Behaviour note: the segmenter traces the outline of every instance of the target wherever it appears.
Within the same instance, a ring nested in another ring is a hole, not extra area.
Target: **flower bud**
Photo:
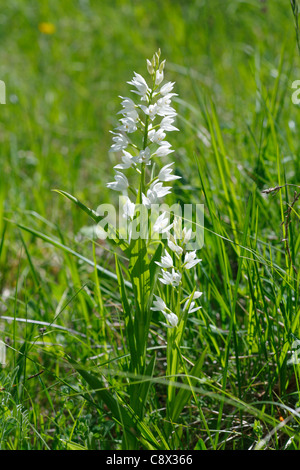
[[[162,73],[163,72],[166,61],[165,59],[163,62],[162,61],[159,67],[159,72]]]
[[[151,63],[154,69],[155,69],[156,65],[156,55],[154,54],[152,58]]]
[[[174,219],[174,232],[177,239],[181,240],[182,236],[182,219],[180,217],[176,216]]]
[[[147,60],[147,69],[150,75],[152,75],[154,72],[154,68],[150,60],[148,58]]]
[[[156,72],[155,85],[159,85],[163,80],[164,79],[164,75],[162,71],[161,73],[160,70],[157,70]]]

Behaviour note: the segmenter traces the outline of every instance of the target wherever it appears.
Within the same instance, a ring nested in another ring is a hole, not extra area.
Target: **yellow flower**
[[[55,25],[52,23],[47,22],[43,22],[38,25],[38,27],[39,31],[44,34],[53,34],[56,30]]]

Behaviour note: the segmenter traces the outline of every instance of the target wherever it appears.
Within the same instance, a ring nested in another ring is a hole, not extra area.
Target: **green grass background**
[[[170,448],[248,448],[277,427],[280,415],[289,419],[285,428],[272,433],[267,443],[272,448],[299,447],[299,413],[295,412],[299,403],[298,370],[287,365],[293,339],[299,338],[299,275],[293,270],[282,240],[286,235],[281,224],[295,188],[290,186],[276,194],[264,195],[261,190],[281,184],[299,184],[299,107],[291,102],[291,83],[300,77],[299,60],[292,12],[288,1],[201,0],[125,1],[90,0],[38,1],[11,0],[0,12],[0,79],[6,83],[7,104],[0,107],[0,305],[2,316],[56,324],[67,330],[25,322],[0,317],[1,338],[6,342],[8,367],[3,367],[0,377],[2,392],[0,448],[65,449],[80,445],[86,448],[117,448],[121,441],[121,430],[112,421],[108,410],[94,408],[85,395],[86,387],[63,361],[64,352],[85,364],[92,364],[89,358],[105,351],[100,357],[122,363],[121,354],[126,348],[122,335],[122,314],[114,281],[100,273],[101,292],[98,296],[93,266],[35,235],[36,230],[93,261],[93,255],[89,232],[81,229],[92,225],[85,214],[52,190],[58,188],[73,194],[93,209],[115,197],[104,185],[111,180],[117,156],[108,153],[120,105],[119,95],[128,96],[133,71],[146,75],[145,61],[160,47],[166,61],[166,79],[176,82],[179,133],[173,133],[170,138],[175,149],[176,172],[182,176],[182,185],[175,185],[173,200],[205,204],[205,243],[200,256],[203,260],[197,271],[196,287],[204,292],[201,311],[190,321],[186,339],[187,356],[192,360],[204,352],[203,375],[213,386],[204,390],[239,400],[239,407],[199,392],[197,406],[193,403],[184,414],[178,436],[170,439]],[[299,206],[295,205],[288,236],[293,264],[299,267]],[[114,257],[108,244],[97,244],[95,254],[98,265],[114,273]],[[160,387],[151,397],[151,416],[158,417]],[[41,22],[54,23],[56,32],[47,36],[38,30]],[[199,403],[203,409],[212,437],[197,413]],[[109,385],[119,387],[122,380],[111,375]]]

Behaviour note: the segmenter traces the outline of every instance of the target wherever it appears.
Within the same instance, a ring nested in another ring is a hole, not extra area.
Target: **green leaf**
[[[86,206],[78,199],[74,196],[62,190],[55,189],[51,190],[58,193],[62,195],[70,200],[75,204],[97,223],[98,223],[104,218],[101,216],[95,211],[91,209]],[[126,240],[119,236],[118,230],[111,224],[107,224],[107,239],[113,244],[119,246],[125,252],[128,248],[128,244]]]
[[[126,410],[124,402],[118,403],[117,399],[114,398],[111,392],[107,390],[103,382],[97,377],[81,367],[81,366],[72,359],[68,358],[69,361],[77,371],[84,379],[95,393],[99,400],[103,401],[111,411],[114,417],[119,423],[124,425],[126,429],[134,429],[135,427],[134,423],[129,415]]]
[[[68,441],[61,439],[59,440],[66,445],[67,449],[72,450],[89,450],[86,447],[72,441]]]
[[[149,302],[151,303],[150,308],[152,304],[152,299],[155,288],[158,275],[158,266],[156,262],[161,260],[161,256],[163,247],[162,243],[161,245],[160,243],[150,261],[149,266],[150,279],[150,283]]]
[[[69,361],[96,394],[97,398],[101,401],[103,401],[112,413],[115,420],[123,427],[124,433],[128,433],[129,437],[128,441],[132,441],[132,437],[140,439],[148,449],[160,449],[160,445],[146,424],[138,416],[132,408],[126,403],[122,399],[117,393],[115,393],[116,399],[113,395],[111,391],[106,389],[103,382],[97,377],[81,367],[74,359],[68,358]]]
[[[74,196],[71,195],[63,190],[53,189],[52,191],[56,192],[62,195],[70,200],[74,203],[81,209],[85,212],[97,223],[104,217],[98,215],[97,212],[91,209],[86,206]]]
[[[134,292],[135,302],[134,332],[136,340],[139,366],[140,367],[139,372],[142,373],[145,362],[146,346],[151,316],[151,312],[148,307],[148,303],[150,292],[150,282],[149,261],[146,242],[141,237],[136,240],[133,240],[131,244],[131,249],[129,265],[129,272]]]
[[[206,448],[204,441],[201,439],[200,438],[194,448],[194,450],[207,450],[207,446]]]
[[[22,225],[13,221],[9,221],[15,224],[21,229],[26,231],[52,245],[62,250],[75,256],[91,266],[95,267],[94,261],[87,258],[75,251],[65,245],[50,237],[40,232],[28,227]],[[112,279],[117,281],[117,275],[97,264],[96,269],[101,272],[104,277]],[[132,290],[132,286],[130,282],[124,281],[126,287]]]
[[[145,407],[146,409],[147,400],[151,384],[151,379],[153,376],[155,365],[156,360],[156,356],[154,355],[153,355],[145,371],[145,376],[148,378],[140,384],[139,383],[138,389],[136,394],[135,392],[135,398],[137,406],[133,408],[138,410],[137,411],[138,415],[142,417],[144,415]]]
[[[133,322],[132,309],[128,302],[128,298],[124,281],[118,258],[115,255],[116,270],[121,300],[123,308],[125,319],[125,327],[126,335],[130,352],[132,366],[134,371],[136,370],[137,364],[137,355],[135,338],[134,333],[134,326]]]
[[[176,422],[181,412],[191,397],[192,391],[187,389],[181,388],[175,398],[171,416],[173,422]],[[207,349],[205,349],[193,367],[189,374],[189,379],[184,379],[184,383],[189,383],[190,386],[193,387],[197,384],[197,378],[200,378],[200,376],[203,364]]]

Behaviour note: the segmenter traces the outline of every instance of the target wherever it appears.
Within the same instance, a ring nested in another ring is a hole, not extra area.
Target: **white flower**
[[[129,118],[130,118],[136,123],[138,122],[139,116],[138,112],[135,110],[131,110],[133,111],[124,112],[123,115]]]
[[[117,133],[112,139],[114,143],[111,147],[110,150],[111,152],[115,152],[120,151],[126,148],[127,147],[129,142],[127,137],[124,135],[120,133]]]
[[[130,90],[133,92],[139,95],[140,95],[142,100],[146,100],[147,96],[147,92],[150,92],[150,90],[145,80],[141,75],[134,72],[134,78],[130,81],[126,82],[129,84],[134,86],[137,90]]]
[[[155,129],[150,129],[148,132],[148,137],[150,141],[159,145],[161,145],[162,142],[166,135],[166,133],[162,130],[164,129],[158,129],[156,132]]]
[[[127,190],[127,189],[129,185],[128,181],[125,175],[124,176],[121,172],[117,171],[115,177],[114,176],[115,180],[114,182],[107,183],[107,187],[114,190],[118,191],[122,191]]]
[[[153,182],[150,187],[150,191],[152,191],[152,193],[155,193],[157,198],[160,198],[165,196],[170,193],[171,186],[164,187],[162,183],[160,182]],[[147,195],[148,197],[148,193],[147,191]]]
[[[166,116],[170,116],[173,117],[177,115],[175,109],[170,106],[171,100],[171,96],[172,98],[173,94],[169,94],[161,98],[157,101],[157,114],[164,117]]]
[[[196,258],[196,251],[192,251],[185,254],[184,263],[184,267],[187,269],[189,269],[193,267],[202,260]]]
[[[165,116],[162,120],[160,124],[160,129],[167,131],[178,131],[178,129],[174,126],[172,125],[175,119],[174,120],[174,116]]]
[[[122,163],[115,166],[113,167],[116,169],[127,169],[132,167],[132,165],[135,165],[135,157],[134,157],[128,152],[124,150],[123,149]]]
[[[157,113],[158,109],[158,107],[156,103],[147,107],[143,105],[140,105],[140,108],[143,110],[145,114],[149,116],[151,120],[155,120],[154,119]]]
[[[182,254],[183,250],[178,244],[177,246],[175,239],[168,238],[168,247],[179,256]]]
[[[163,184],[160,182],[154,181],[150,186],[149,190],[147,191],[147,195],[142,194],[142,200],[144,205],[148,208],[150,208],[152,204],[156,204],[157,203],[159,198],[161,198],[170,193],[170,191],[171,187],[163,187]]]
[[[150,60],[148,59],[146,59],[147,65],[147,69],[150,75],[152,75],[154,73],[154,69],[152,64]]]
[[[146,147],[146,149],[140,151],[139,156],[137,160],[140,163],[146,163],[147,165],[151,164],[151,155],[149,147]]]
[[[190,302],[188,313],[192,313],[195,312],[201,308],[203,307],[195,307],[195,303],[194,300],[199,299],[199,297],[204,293],[197,290],[194,292],[195,293],[190,295],[185,299],[185,303],[183,309],[184,310],[186,310]]]
[[[173,96],[178,96],[174,93],[169,93],[167,94],[166,94],[160,98],[159,98],[157,102],[158,106],[163,106],[170,105]]]
[[[178,322],[178,317],[169,309],[167,307],[165,303],[159,296],[155,296],[157,300],[154,300],[153,307],[150,309],[154,311],[158,311],[162,312],[165,318],[169,323],[169,325],[167,324],[161,323],[164,325],[169,328],[173,328],[177,326]]]
[[[156,262],[158,261],[154,262],[159,266],[163,268],[172,268],[173,266],[173,260],[169,253],[165,250],[165,256],[162,256],[161,258],[161,262]]]
[[[138,119],[139,116],[137,111],[136,108],[137,107],[133,100],[130,98],[124,97],[126,98],[120,97],[124,100],[121,103],[124,109],[119,111],[118,114],[122,114],[122,115],[132,119],[135,123],[139,120]]]
[[[159,279],[162,283],[167,285],[171,285],[174,287],[180,286],[179,285],[181,281],[181,274],[176,272],[174,268],[172,268],[172,272],[171,273],[167,271],[162,270],[161,272],[162,274],[162,278],[159,278]]]
[[[203,294],[203,292],[197,291],[195,291],[193,297],[193,299],[197,299],[201,297]]]
[[[153,303],[154,306],[150,308],[152,309],[150,310],[157,311],[161,311],[161,312],[165,311],[167,307],[166,306],[165,302],[158,296],[155,295],[156,299]]]
[[[145,196],[143,192],[142,194],[142,204],[148,209],[152,208],[150,207],[152,206],[150,205],[155,203],[151,201],[150,198]]]
[[[124,109],[118,112],[118,114],[125,114],[130,113],[134,111],[136,111],[136,105],[132,99],[127,97],[124,97],[120,96],[120,99],[121,97],[123,101],[121,103]]]
[[[160,171],[158,175],[158,180],[166,182],[174,180],[179,179],[182,177],[174,175],[171,174],[173,170],[170,168],[174,163],[174,162],[164,166]]]
[[[202,308],[203,307],[194,307],[195,305],[194,299],[195,300],[202,296],[203,293],[199,291],[195,291],[194,294],[192,294],[186,298],[186,299],[183,310],[185,311],[190,302],[188,313],[192,313]]]
[[[132,220],[134,216],[135,210],[135,204],[132,202],[131,201],[129,197],[126,197],[125,204],[124,202],[123,209],[123,217]]]
[[[182,230],[182,219],[179,217],[175,217],[174,220],[173,226],[176,239],[181,240],[183,244],[187,244],[190,239],[192,234],[192,229],[187,229],[185,226]]]
[[[175,109],[168,105],[164,105],[163,103],[159,103],[159,100],[157,103],[157,109],[156,114],[160,116],[164,117],[168,116],[173,117],[177,115]]]
[[[165,95],[171,92],[173,89],[175,82],[168,82],[162,86],[160,90],[160,94],[164,96]]]
[[[117,127],[117,130],[123,131],[128,133],[132,133],[136,131],[137,130],[136,121],[131,117],[127,116],[127,117],[120,119],[121,125]]]
[[[153,155],[157,156],[158,157],[163,157],[175,151],[170,148],[171,146],[171,144],[169,142],[163,141],[161,145],[158,148]]]
[[[189,241],[191,237],[192,233],[192,229],[187,229],[185,226],[182,231],[183,241],[184,244],[187,244]]]
[[[170,328],[174,328],[177,327],[178,321],[178,317],[172,312],[168,313],[163,311],[164,312],[162,312],[164,316],[169,323],[170,325],[165,324],[163,323],[166,327]]]
[[[155,85],[159,85],[163,80],[164,79],[164,75],[163,70],[161,73],[158,69],[156,72],[155,81]]]
[[[178,223],[182,221],[181,220],[179,217],[175,217],[173,223],[173,230],[175,234],[175,236],[174,236],[170,233],[166,234],[168,235],[168,247],[175,253],[180,257],[183,252],[183,248],[178,245],[177,242],[176,238],[176,234],[178,230]]]
[[[193,300],[190,304],[188,311],[188,313],[192,313],[202,308],[201,306],[197,307],[193,307],[195,306],[195,302]],[[189,303],[189,300],[185,303],[184,309],[185,311]]]
[[[168,225],[169,223],[169,219],[168,215],[166,218],[166,212],[163,212],[157,219],[153,226],[153,231],[159,233],[164,233],[170,230],[171,229],[173,224]]]
[[[175,239],[177,239],[181,240],[182,236],[182,218],[179,216],[175,216],[174,219],[174,231]]]

